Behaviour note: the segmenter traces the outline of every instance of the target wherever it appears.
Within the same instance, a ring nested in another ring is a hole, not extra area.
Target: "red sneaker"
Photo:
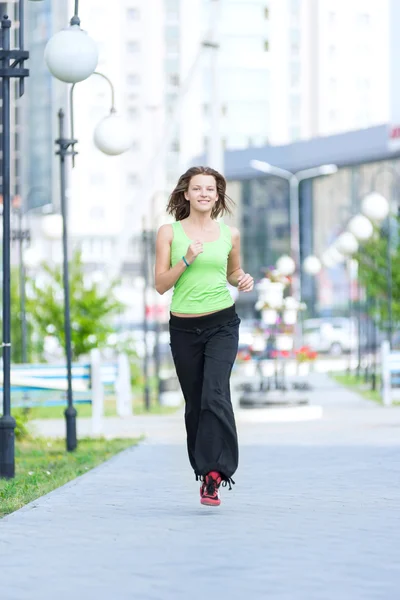
[[[219,506],[221,502],[219,495],[219,488],[222,482],[222,478],[220,473],[214,471],[207,474],[204,478],[200,491],[201,500],[201,504],[211,506]]]

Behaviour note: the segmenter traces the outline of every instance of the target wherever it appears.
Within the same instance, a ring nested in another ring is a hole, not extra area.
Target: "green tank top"
[[[199,254],[195,260],[183,273],[177,281],[174,288],[171,306],[171,312],[187,314],[198,314],[221,310],[232,306],[234,302],[227,286],[227,266],[229,254],[232,248],[231,231],[229,227],[219,221],[220,235],[217,240],[203,243],[203,253]],[[181,222],[177,221],[172,224],[173,230],[173,238],[171,246],[171,266],[175,266],[186,254],[188,247],[192,242],[185,232]]]

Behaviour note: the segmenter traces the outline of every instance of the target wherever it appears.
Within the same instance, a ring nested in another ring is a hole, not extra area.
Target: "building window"
[[[291,128],[291,139],[292,141],[296,141],[300,139],[301,137],[301,133],[300,128],[299,126],[295,126]]]
[[[297,28],[292,28],[290,31],[290,47],[292,54],[296,54],[295,55],[299,54],[300,50],[300,30]]]
[[[291,0],[290,3],[290,10],[293,16],[299,16],[300,12],[300,1],[302,0]]]
[[[300,117],[301,107],[301,103],[300,96],[298,95],[292,95],[290,98],[290,109],[291,117],[292,119],[297,121]]]
[[[130,120],[136,120],[138,117],[138,109],[135,107],[129,107],[128,110],[128,115]]]
[[[128,53],[133,54],[139,52],[140,48],[140,45],[138,41],[130,41],[127,43],[127,47]]]
[[[180,145],[178,140],[174,140],[171,144],[171,151],[176,153],[180,151]]]
[[[165,6],[166,15],[168,20],[177,20],[179,17],[180,4],[180,0],[165,0],[166,3]]]
[[[136,21],[139,20],[140,16],[140,12],[139,11],[137,8],[128,8],[127,11],[127,16],[128,20],[132,21]]]
[[[300,83],[300,72],[301,74],[300,67],[300,63],[298,62],[292,62],[290,66],[290,78],[291,86],[293,87],[297,87]]]
[[[133,173],[132,173],[128,175],[128,181],[129,185],[134,186],[136,186],[138,182],[138,178],[137,174]]]
[[[180,40],[167,40],[166,45],[167,56],[168,55],[175,55],[179,53],[180,46],[179,41]]]
[[[131,85],[138,85],[140,82],[140,76],[137,74],[129,74],[128,77],[128,84]]]
[[[174,86],[179,86],[180,80],[179,75],[177,74],[172,74],[171,76],[170,74],[169,80],[170,84]]]
[[[264,42],[264,51],[268,52],[270,48],[269,47],[269,42],[270,41],[266,40]]]

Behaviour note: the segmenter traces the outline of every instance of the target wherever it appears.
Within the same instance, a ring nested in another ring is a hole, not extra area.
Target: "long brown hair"
[[[185,195],[189,187],[190,182],[193,177],[197,175],[206,175],[213,176],[216,182],[216,186],[218,195],[218,202],[214,205],[211,216],[215,220],[219,215],[232,214],[231,206],[233,205],[233,201],[226,194],[226,180],[219,172],[209,167],[198,166],[190,168],[182,175],[181,175],[175,188],[171,194],[169,200],[167,207],[167,212],[175,217],[175,221],[180,221],[188,217],[190,213],[190,203],[186,200]]]

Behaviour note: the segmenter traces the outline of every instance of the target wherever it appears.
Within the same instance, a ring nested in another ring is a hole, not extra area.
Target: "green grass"
[[[147,414],[156,415],[166,415],[174,413],[177,409],[173,407],[162,406],[157,403],[155,397],[151,398],[150,412],[147,412],[144,405],[143,394],[135,394],[133,404],[133,411],[135,415],[143,415]],[[64,419],[65,406],[44,406],[26,409],[29,420],[38,419]],[[104,411],[105,417],[112,417],[117,416],[115,398],[112,397],[105,399]],[[83,418],[90,418],[92,414],[92,408],[91,404],[82,404],[76,403],[75,407],[78,413],[78,417]],[[16,409],[15,412],[19,412],[23,409]]]
[[[374,391],[370,389],[370,384],[366,384],[363,379],[359,378],[353,374],[347,374],[343,373],[341,374],[331,374],[331,378],[340,384],[346,387],[359,394],[365,398],[373,401],[379,404],[382,404],[382,399],[379,391],[380,383],[379,379],[377,379],[377,387],[378,389]]]
[[[8,480],[0,480],[0,518],[20,508],[26,504],[44,495],[93,468],[118,453],[138,443],[138,439],[116,439],[112,440],[98,439],[79,439],[77,451],[71,453],[65,452],[65,439],[55,440],[37,438],[16,442],[16,475],[14,479]]]

